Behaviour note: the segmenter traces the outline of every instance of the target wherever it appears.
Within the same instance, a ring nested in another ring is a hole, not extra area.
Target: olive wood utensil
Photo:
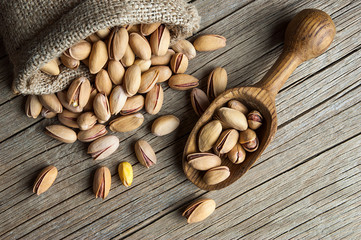
[[[275,97],[281,88],[294,70],[303,62],[316,57],[323,53],[330,45],[336,32],[335,26],[332,20],[328,14],[320,10],[314,9],[305,9],[296,15],[288,25],[285,35],[285,40],[283,52],[273,66],[261,80],[253,86],[233,88],[226,91],[214,100],[198,121],[190,134],[184,150],[182,161],[183,169],[186,177],[198,187],[205,190],[216,190],[221,189],[233,183],[249,170],[269,144],[275,135],[277,128],[277,118],[275,104]],[[205,172],[193,169],[187,162],[187,155],[195,152],[199,152],[197,145],[198,133],[201,127],[210,121],[215,111],[233,99],[239,100],[251,109],[258,110],[264,118],[262,126],[256,131],[260,142],[258,150],[251,153],[247,152],[246,159],[240,164],[234,164],[224,157],[222,157],[222,165],[228,166],[230,170],[230,176],[224,181],[215,185],[207,185],[202,179]]]

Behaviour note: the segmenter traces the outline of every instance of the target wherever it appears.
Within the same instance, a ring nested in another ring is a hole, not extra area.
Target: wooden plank
[[[10,59],[6,56],[2,57],[0,57],[0,89],[3,89],[2,93],[0,96],[0,106],[4,104],[6,102],[14,98],[16,96],[12,93],[11,88],[11,86],[13,78],[12,71],[12,67],[13,67],[9,60]]]

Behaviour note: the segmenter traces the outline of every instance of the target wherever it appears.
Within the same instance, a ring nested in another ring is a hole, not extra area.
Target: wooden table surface
[[[272,143],[248,173],[231,186],[219,191],[207,192],[199,189],[186,179],[181,166],[182,153],[187,137],[198,118],[191,108],[189,92],[174,91],[166,86],[165,102],[160,114],[174,114],[180,118],[181,124],[177,131],[167,136],[155,137],[150,132],[150,126],[155,117],[145,114],[145,122],[139,130],[124,134],[116,134],[121,140],[120,147],[116,153],[104,160],[94,161],[86,153],[87,143],[63,144],[43,134],[44,127],[58,120],[55,119],[28,119],[24,113],[25,98],[11,94],[12,66],[2,43],[0,47],[0,151],[0,239],[84,239],[119,239],[123,238],[136,239],[233,239],[237,238],[254,239],[321,239],[361,239],[361,194],[360,190],[361,136],[361,49],[361,1],[285,1],[193,0],[202,18],[200,34],[210,33],[224,35],[227,39],[227,47],[210,53],[200,53],[191,61],[187,73],[201,79],[200,88],[205,89],[207,76],[214,67],[221,66],[228,71],[229,87],[252,85],[260,80],[281,52],[284,32],[288,22],[296,13],[305,8],[318,8],[328,13],[335,22],[337,33],[331,46],[324,54],[299,66],[286,83],[276,98],[276,106],[278,114],[278,131]],[[201,197],[213,198],[217,204],[216,211],[202,223],[188,225],[181,215],[187,204]],[[112,174],[112,187],[109,195],[104,201],[94,198],[92,191],[92,179],[95,169],[100,165],[108,166]],[[33,182],[41,169],[48,164],[54,164],[59,171],[55,184],[45,193],[39,196],[32,193]],[[139,164],[133,151],[133,145],[140,137],[150,142],[157,154],[158,164],[148,170]],[[122,161],[128,161],[133,165],[135,177],[132,187],[127,188],[122,186],[117,173],[117,165]]]

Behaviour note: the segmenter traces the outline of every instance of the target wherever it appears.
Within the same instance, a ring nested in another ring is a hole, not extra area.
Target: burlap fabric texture
[[[59,56],[68,48],[80,40],[97,31],[106,27],[130,24],[162,22],[169,28],[173,42],[178,39],[185,38],[189,36],[199,28],[200,18],[195,7],[182,0],[66,0],[0,0],[0,31],[11,61],[14,66],[14,88],[22,94],[45,94],[57,92],[67,87],[70,81],[79,76],[89,76],[89,72],[84,65],[75,70],[70,70],[64,67],[61,70],[61,74],[57,76],[50,76],[41,72],[39,68],[55,57]]]

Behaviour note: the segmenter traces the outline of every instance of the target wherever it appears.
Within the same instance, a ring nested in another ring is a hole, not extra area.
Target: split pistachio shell
[[[150,91],[158,81],[159,76],[159,72],[157,69],[153,69],[145,72],[141,75],[141,81],[140,86],[138,92],[141,93],[146,93]]]
[[[96,33],[92,33],[94,34],[89,35],[85,40],[91,43],[94,43],[100,40],[100,38]]]
[[[127,99],[127,96],[122,86],[116,86],[113,90],[110,96],[109,100],[110,110],[111,114],[115,115],[119,113],[125,104]]]
[[[79,106],[75,107],[71,105],[70,106],[67,100],[67,93],[63,91],[59,91],[61,92],[57,92],[57,96],[59,100],[60,101],[62,106],[72,112],[82,112],[83,110],[83,108]]]
[[[202,171],[206,171],[210,169],[221,165],[221,159],[217,155],[210,153],[192,153],[187,156],[187,160],[189,165],[195,169],[198,170]]]
[[[40,115],[42,109],[42,105],[39,100],[37,96],[35,95],[29,95],[27,98],[25,106],[25,111],[27,116],[35,119],[36,118]]]
[[[156,22],[158,23],[142,24],[141,24],[140,28],[140,32],[145,36],[147,36],[153,33],[161,24],[160,22]]]
[[[52,112],[44,107],[43,106],[41,113],[42,116],[47,119],[54,118],[57,114],[58,113]]]
[[[105,93],[106,96],[109,96],[111,92],[112,88],[112,82],[107,71],[103,69],[101,69],[97,74],[95,80],[95,86],[98,91],[98,92],[102,92]]]
[[[219,120],[212,120],[201,128],[198,139],[198,147],[201,152],[205,152],[211,149],[217,141],[220,135],[222,130],[222,126]]]
[[[119,146],[119,140],[116,136],[112,135],[108,135],[110,136],[104,136],[99,138],[94,141],[89,145],[87,153],[91,155],[94,160],[99,160],[104,159],[111,155],[112,153],[116,151]]]
[[[193,45],[193,44],[186,40],[178,40],[173,46],[172,44],[172,48],[175,52],[180,53],[182,53],[186,55],[189,60],[193,59],[196,55],[196,51]]]
[[[160,25],[152,34],[150,38],[150,43],[151,49],[153,54],[157,56],[161,56],[166,54],[169,47],[170,41],[170,33],[169,31],[164,25]]]
[[[57,176],[58,172],[57,168],[54,166],[48,166],[41,171],[37,177],[34,184],[33,191],[35,193],[38,195],[46,191],[51,187],[55,180]]]
[[[105,29],[101,29],[96,32],[96,34],[99,38],[104,39],[110,34],[110,29],[108,28],[103,28]]]
[[[111,175],[110,170],[106,167],[101,167],[97,169],[94,176],[93,185],[93,191],[95,195],[96,198],[100,198],[105,199],[109,193],[111,185]]]
[[[73,143],[76,141],[77,137],[76,132],[71,129],[67,127],[60,125],[51,125],[46,127],[45,128],[45,133],[51,137],[62,142],[67,143]]]
[[[146,95],[145,102],[145,109],[149,114],[154,115],[158,113],[161,109],[163,102],[164,98],[164,94],[163,89],[160,84],[156,84]]]
[[[51,60],[46,64],[41,67],[40,70],[45,73],[51,75],[59,75],[60,71],[59,67],[56,60],[54,59]]]
[[[223,107],[217,111],[217,113],[221,121],[225,123],[231,127],[237,130],[241,131],[245,131],[248,127],[247,120],[244,114],[241,112],[231,108]]]
[[[129,44],[128,44],[126,48],[126,50],[122,59],[121,58],[121,63],[122,63],[124,67],[128,67],[132,65],[133,65],[133,64],[135,60],[135,55]]]
[[[253,152],[257,150],[259,146],[259,142],[258,138],[256,134],[252,129],[248,128],[247,130],[241,132],[239,138],[239,142],[245,150],[249,152]]]
[[[208,170],[203,177],[204,182],[209,185],[214,185],[220,183],[225,180],[230,176],[230,171],[228,167],[226,166],[220,166]]]
[[[50,111],[53,112],[57,113],[61,113],[63,109],[62,105],[59,100],[55,94],[47,94],[43,95],[39,95],[38,97],[41,104]]]
[[[170,61],[170,66],[172,71],[176,74],[183,73],[187,70],[188,66],[188,59],[186,55],[182,53],[177,53],[173,55]]]
[[[147,60],[151,58],[151,48],[146,38],[138,33],[131,33],[129,36],[129,44],[135,55],[142,59]]]
[[[138,65],[133,65],[127,69],[125,73],[124,80],[124,87],[126,92],[128,96],[132,96],[136,94],[138,92],[141,82],[141,71]]]
[[[190,75],[186,74],[176,74],[178,75],[174,75],[170,78],[168,83],[171,88],[177,90],[187,90],[198,86],[199,84],[199,80],[196,78]]]
[[[91,128],[87,130],[85,130],[79,131],[78,136],[78,140],[82,142],[91,142],[101,137],[106,135],[108,132],[105,126],[101,124],[96,124]]]
[[[239,164],[243,162],[245,160],[246,154],[246,153],[242,146],[238,143],[231,149],[231,151],[227,153],[228,158],[231,162],[235,164]]]
[[[141,29],[141,24],[135,24],[137,25],[130,24],[128,25],[122,26],[127,29],[128,33],[134,33],[132,32],[141,33],[140,27]]]
[[[141,95],[135,95],[126,99],[126,101],[120,112],[121,115],[127,115],[135,113],[143,109],[144,105],[144,97]]]
[[[108,40],[108,49],[109,59],[113,59],[118,61],[121,60],[124,55],[129,41],[129,37],[128,33],[126,29],[121,27],[114,27],[112,31]]]
[[[68,104],[74,107],[78,107],[79,106],[82,108],[86,105],[89,99],[92,88],[90,82],[87,78],[83,77],[79,77],[72,82],[67,92],[67,98]]]
[[[110,60],[109,62],[108,60],[108,68],[107,66],[109,76],[114,85],[119,85],[123,83],[123,79],[125,71],[125,70],[122,64],[118,61],[114,60]]]
[[[227,105],[230,108],[237,110],[241,112],[246,116],[248,113],[248,109],[245,105],[240,102],[236,100],[232,100],[228,102]]]
[[[139,66],[141,70],[142,73],[148,70],[149,70],[149,69],[151,65],[151,60],[136,59],[134,62],[134,64]]]
[[[204,35],[200,36],[195,40],[193,44],[196,50],[199,51],[213,51],[222,48],[226,46],[226,38],[222,36],[218,35]]]
[[[131,186],[133,179],[133,170],[132,165],[128,162],[121,162],[118,166],[118,173],[121,181],[123,185],[127,187]]]
[[[259,111],[253,110],[247,115],[247,119],[249,128],[253,129],[254,130],[258,129],[262,124],[263,120],[263,118]]]
[[[190,96],[191,98],[191,103],[194,110],[198,116],[201,116],[203,114],[210,104],[209,100],[207,96],[202,90],[198,88],[194,88],[191,92]]]
[[[235,146],[238,141],[239,137],[239,134],[237,130],[233,129],[228,129],[224,131],[223,131],[217,141],[214,147],[216,153],[224,154],[229,152]]]
[[[144,121],[144,116],[140,113],[135,113],[128,115],[119,117],[110,122],[110,126],[109,127],[111,131],[118,132],[127,132],[132,131],[140,127]]]
[[[151,65],[157,66],[158,65],[168,65],[170,61],[172,56],[175,54],[174,50],[170,49],[168,49],[165,55],[160,56],[152,55],[151,60]]]
[[[75,128],[79,128],[79,126],[77,122],[77,118],[79,117],[80,113],[74,113],[68,110],[64,109],[63,112],[58,114],[58,120],[63,124],[68,127]]]
[[[91,52],[89,58],[89,69],[91,74],[95,74],[97,73],[104,67],[108,60],[108,56],[107,47],[106,45],[103,41],[99,40],[93,44]]]
[[[79,126],[80,130],[87,130],[91,128],[96,124],[97,120],[97,118],[93,112],[84,112],[86,113],[82,113],[77,119],[77,122]]]
[[[214,211],[216,207],[216,204],[214,200],[210,199],[201,199],[194,202],[188,206],[185,210],[182,215],[187,218],[187,223],[194,223],[202,221],[211,215]]]
[[[98,92],[96,88],[92,88],[91,90],[89,99],[87,103],[84,107],[83,110],[86,111],[92,111],[93,109],[93,102],[95,97]]]
[[[154,66],[148,69],[150,70],[148,71],[157,70],[159,71],[158,83],[164,82],[168,80],[169,80],[169,79],[172,75],[173,74],[171,69],[167,66]]]
[[[66,52],[64,52],[60,57],[61,63],[66,67],[73,70],[79,69],[78,68],[80,65],[80,61],[73,58],[69,56],[70,55]]]
[[[95,97],[93,102],[93,106],[94,112],[99,121],[108,121],[111,115],[110,110],[108,98],[106,97],[104,93],[98,93]]]
[[[163,136],[168,134],[172,132],[176,129],[177,129],[180,123],[180,120],[176,117],[173,115],[165,115],[158,118],[153,122],[151,130],[152,133],[157,136]]]
[[[208,78],[207,89],[207,96],[211,99],[213,99],[220,95],[220,94],[224,92],[227,86],[227,73],[225,69],[220,67],[216,67],[211,73]]]
[[[81,41],[69,48],[67,52],[68,52],[70,57],[76,60],[83,60],[89,57],[91,50],[91,44],[88,42],[84,40],[81,40]]]
[[[148,168],[156,164],[157,160],[154,150],[152,148],[149,143],[144,140],[138,140],[135,145],[135,151],[138,161],[144,166]]]

